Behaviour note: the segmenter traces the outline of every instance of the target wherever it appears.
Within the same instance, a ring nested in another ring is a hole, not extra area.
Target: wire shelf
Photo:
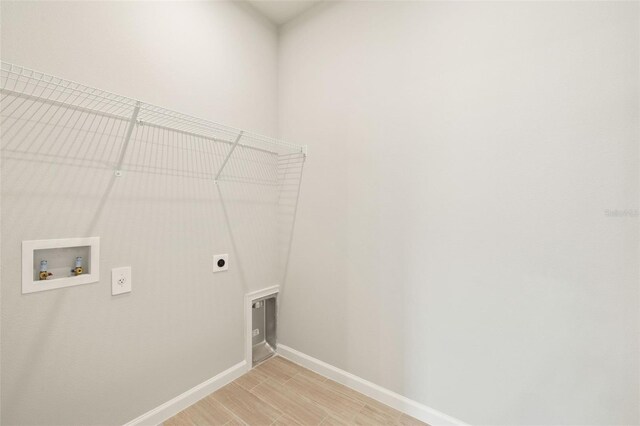
[[[0,115],[2,119],[2,155],[11,158],[31,158],[114,170],[118,176],[125,172],[156,173],[196,178],[242,182],[281,186],[282,165],[305,160],[307,148],[181,113],[2,61],[0,68]]]

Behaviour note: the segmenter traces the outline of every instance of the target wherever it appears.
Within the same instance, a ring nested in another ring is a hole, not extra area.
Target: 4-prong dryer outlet
[[[228,270],[229,266],[229,263],[228,254],[221,254],[217,255],[213,255],[213,272],[217,272],[224,271]]]
[[[253,366],[273,356],[276,352],[277,345],[276,341],[277,299],[277,295],[273,294],[257,300],[253,301],[252,306],[252,362]]]

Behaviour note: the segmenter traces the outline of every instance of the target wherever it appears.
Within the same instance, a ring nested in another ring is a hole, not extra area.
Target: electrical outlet
[[[132,284],[131,267],[121,267],[117,268],[112,268],[112,295],[116,295],[131,292]]]
[[[224,271],[228,270],[228,254],[222,254],[218,255],[214,255],[213,258],[213,272],[217,272]]]
[[[260,334],[260,330],[258,329],[254,329],[252,332],[252,336],[255,337],[259,335]]]

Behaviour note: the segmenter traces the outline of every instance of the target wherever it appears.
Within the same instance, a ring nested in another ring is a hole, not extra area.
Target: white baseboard
[[[417,402],[354,375],[282,344],[278,344],[277,349],[278,354],[291,361],[315,372],[353,389],[397,410],[433,426],[439,425],[458,426],[467,426],[464,422]]]
[[[249,369],[245,361],[242,361],[226,370],[172,399],[129,422],[124,426],[153,426],[158,425],[203,398],[241,376]]]

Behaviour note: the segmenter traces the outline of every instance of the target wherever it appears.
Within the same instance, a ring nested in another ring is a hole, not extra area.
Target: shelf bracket
[[[120,177],[124,174],[121,169],[128,147],[133,130],[137,122],[137,118],[140,110],[140,103],[139,100],[136,104],[131,118],[127,130],[118,161],[115,171],[115,177]]]
[[[239,135],[236,138],[233,145],[230,150],[222,164],[219,170],[214,179],[214,182],[217,184],[219,178],[227,163],[238,144],[244,132],[245,131],[240,131]]]

